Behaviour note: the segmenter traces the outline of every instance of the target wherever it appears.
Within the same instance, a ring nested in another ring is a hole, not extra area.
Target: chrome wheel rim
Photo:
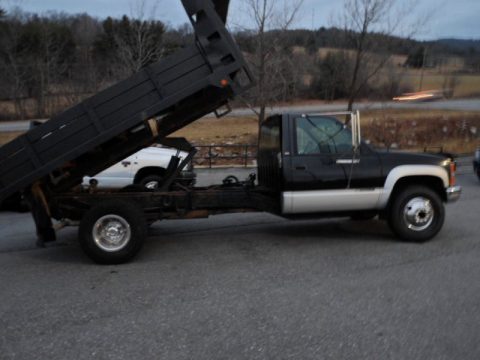
[[[130,226],[126,220],[120,216],[111,214],[104,216],[97,220],[93,227],[92,234],[96,245],[101,249],[107,252],[116,252],[121,250],[127,246],[131,238],[131,230]]]
[[[422,231],[426,229],[433,223],[435,212],[431,202],[429,199],[422,197],[416,197],[408,201],[404,208],[403,214],[404,220],[410,230],[417,231]]]
[[[145,184],[145,188],[151,190],[157,190],[159,187],[159,182],[157,181],[150,181]]]

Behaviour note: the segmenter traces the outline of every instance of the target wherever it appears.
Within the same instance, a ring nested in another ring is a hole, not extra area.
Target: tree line
[[[191,32],[183,27],[176,29],[168,29],[162,21],[135,19],[125,16],[119,19],[109,18],[99,20],[86,14],[70,15],[53,13],[48,15],[27,14],[17,9],[12,14],[0,9],[0,100],[13,102],[14,118],[48,117],[90,95],[134,73],[183,46],[189,37]]]
[[[98,19],[87,14],[71,15],[56,13],[41,15],[26,13],[18,9],[7,12],[0,8],[0,119],[20,119],[49,117],[88,96],[111,85],[184,46],[194,39],[189,24],[170,29],[163,21],[129,17]],[[367,32],[362,34],[361,29],[323,28],[316,30],[290,30],[291,22],[296,14],[295,9],[291,9],[289,14],[276,14],[285,21],[275,28],[251,29],[236,29],[235,36],[260,81],[258,87],[242,100],[253,108],[260,105],[264,113],[266,105],[296,98],[336,99],[347,98],[351,100],[360,96],[392,96],[402,90],[393,68],[387,81],[374,85],[369,82],[377,72],[377,65],[387,70],[391,53],[410,54],[406,66],[423,66],[421,49],[428,45],[430,53],[458,53],[459,49],[451,50],[446,43],[420,43],[414,40],[395,37],[388,34]],[[338,49],[321,55],[324,48]],[[362,62],[368,56],[374,57],[376,61]],[[479,58],[476,52],[469,52],[471,58]],[[358,47],[360,36],[363,37],[362,49]],[[265,22],[270,14],[263,14]]]

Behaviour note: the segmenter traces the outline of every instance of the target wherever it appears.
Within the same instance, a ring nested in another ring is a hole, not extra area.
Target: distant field
[[[205,118],[195,122],[183,129],[173,134],[174,137],[185,137],[190,141],[197,145],[224,144],[253,144],[257,143],[258,125],[257,119],[253,117],[228,117],[220,119],[212,118]],[[21,132],[0,132],[0,145],[5,144],[23,133]]]
[[[416,120],[420,119],[433,120],[440,118],[462,117],[469,118],[475,118],[480,117],[480,112],[472,111],[444,110],[432,110],[410,109],[385,109],[383,110],[367,110],[361,112],[362,122],[364,124],[368,121],[374,119],[380,119],[391,118],[397,120]]]
[[[457,75],[457,72],[462,69],[463,63],[463,59],[459,57],[449,57],[447,64],[441,69],[425,69],[424,73],[422,86],[420,90],[421,76],[421,69],[407,69],[402,67],[407,59],[407,55],[392,55],[391,62],[394,66],[394,70],[401,80],[401,82],[414,92],[422,90],[442,90],[446,77],[454,76],[459,81],[452,96],[457,97],[471,97],[480,95],[480,74],[466,75],[461,74]],[[334,52],[345,51],[334,48],[323,48],[318,51],[318,57],[323,58],[330,52]],[[379,77],[379,81],[383,81],[387,76],[390,76],[386,69]],[[346,51],[352,57],[355,53],[351,50]]]
[[[426,146],[443,146],[445,150],[457,153],[467,153],[471,152],[480,145],[480,112],[447,111],[441,110],[407,110],[397,109],[395,110],[378,110],[366,111],[362,113],[362,123],[364,138],[368,138],[378,144],[382,145],[377,134],[382,131],[389,131],[394,129],[398,134],[389,140],[406,149],[422,149]],[[198,121],[173,135],[185,137],[197,145],[224,144],[255,144],[257,140],[258,128],[257,120],[253,117],[246,117],[240,118],[228,117],[224,119],[217,119],[209,118]]]
[[[457,153],[470,153],[480,144],[480,112],[470,112],[435,110],[404,110],[400,109],[392,110],[374,110],[362,112],[362,125],[364,138],[381,145],[379,134],[383,132],[390,133],[393,129],[394,133],[387,140],[392,143],[397,143],[401,148],[412,149],[421,149],[426,146],[444,146],[446,150]],[[256,118],[252,117],[227,117],[222,119],[206,118],[197,121],[172,135],[186,138],[196,145],[253,144],[257,144],[258,124]],[[0,144],[4,144],[19,135],[21,133],[0,133]]]
[[[458,83],[454,92],[454,97],[471,97],[480,95],[480,75],[451,75],[457,79]],[[424,75],[422,90],[441,90],[445,80],[445,75],[426,72]],[[421,76],[419,70],[410,70],[404,75],[403,82],[411,87],[413,91],[420,91]]]
[[[5,144],[14,139],[22,133],[20,132],[0,132],[0,145],[1,145]]]
[[[258,124],[257,118],[253,117],[228,117],[220,119],[214,118],[205,118],[195,122],[172,135],[186,138],[198,145],[223,144],[254,144],[257,142]]]
[[[460,154],[471,153],[480,145],[480,112],[444,111],[384,110],[382,111],[372,111],[363,113],[362,119],[363,139],[369,139],[375,144],[381,146],[390,146],[394,145],[401,149],[422,150],[426,148],[442,147],[444,151]]]
[[[466,75],[440,74],[432,69],[424,72],[423,82],[421,90],[442,90],[444,87],[445,77],[454,76],[457,82],[453,95],[454,98],[467,98],[476,96],[480,96],[480,74],[476,75]],[[403,69],[399,67],[397,70],[401,85],[413,92],[420,91],[421,74],[420,70],[408,69]],[[13,101],[0,100],[0,120],[12,120],[16,118],[15,107]],[[32,98],[25,101],[26,119],[36,118],[35,103]],[[65,99],[56,99],[55,101],[57,112],[70,106],[76,102],[69,102]],[[374,80],[380,83],[385,83],[390,75],[388,71],[385,71],[378,75],[378,79]],[[402,56],[396,56],[393,61],[401,61]],[[300,101],[307,103],[309,99],[305,99]],[[340,99],[337,101],[346,101]],[[374,98],[369,100],[375,101]],[[401,95],[400,93],[395,95]]]

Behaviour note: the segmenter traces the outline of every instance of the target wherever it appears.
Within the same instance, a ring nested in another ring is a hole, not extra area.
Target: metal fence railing
[[[238,166],[247,167],[256,165],[256,161],[258,150],[258,145],[245,144],[231,145],[209,145],[195,146],[198,152],[194,158],[194,162],[195,166],[206,166],[210,168],[218,166]]]
[[[258,146],[250,144],[228,145],[220,145],[215,144],[211,145],[206,145],[196,146],[198,151],[194,159],[195,166],[206,167],[210,168],[217,167],[230,166],[243,167],[256,166],[256,162],[258,151]],[[455,160],[456,160],[458,172],[460,174],[470,173],[472,170],[472,166],[473,156],[470,154],[456,154]],[[435,148],[435,150],[444,150],[441,146]],[[433,151],[432,147],[423,150]]]

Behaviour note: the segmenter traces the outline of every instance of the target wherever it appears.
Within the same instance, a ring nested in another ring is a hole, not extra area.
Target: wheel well
[[[443,201],[447,201],[447,198],[443,182],[439,177],[431,176],[412,176],[399,179],[395,185],[393,190],[390,196],[389,205],[393,198],[394,199],[396,195],[404,189],[409,186],[419,185],[427,187],[435,191]]]
[[[156,175],[158,176],[162,176],[164,175],[166,171],[164,168],[156,167],[145,167],[147,168],[143,168],[138,171],[134,178],[134,184],[139,184],[142,179],[148,176]]]

